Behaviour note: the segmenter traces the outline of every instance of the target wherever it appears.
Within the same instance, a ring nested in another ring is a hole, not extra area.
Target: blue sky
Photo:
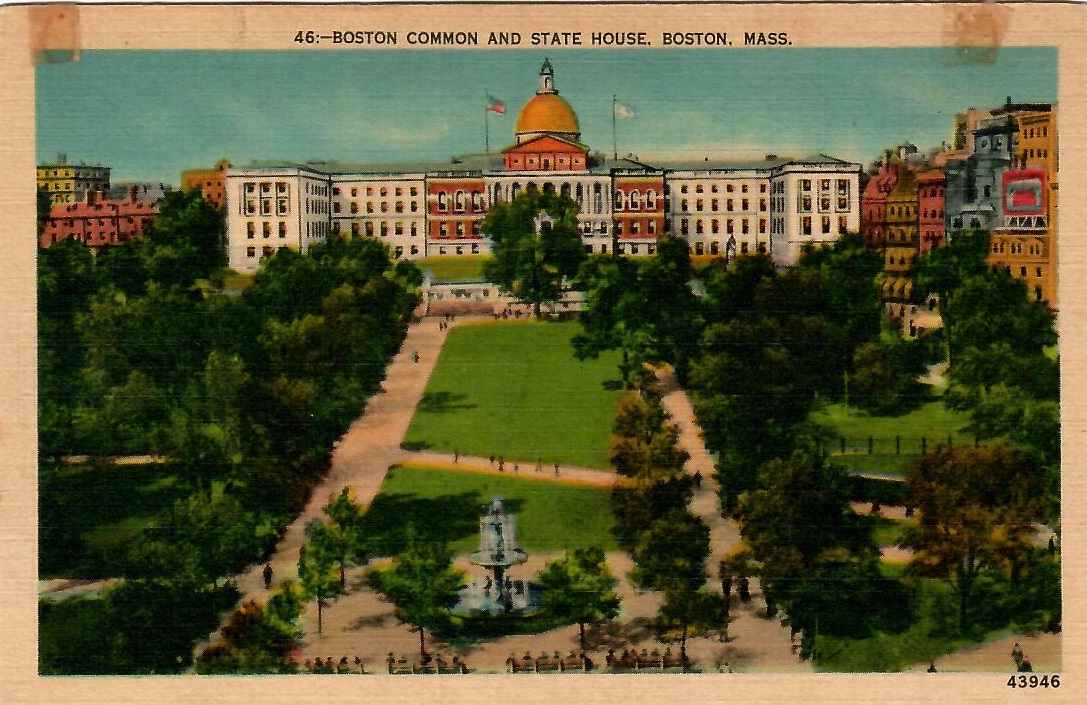
[[[83,51],[77,64],[41,64],[36,72],[37,161],[50,163],[62,152],[72,161],[112,166],[114,182],[134,180],[178,183],[181,169],[208,167],[224,155],[236,164],[268,159],[382,162],[447,159],[452,155],[483,151],[485,93],[506,101],[507,115],[489,117],[492,151],[511,143],[515,115],[534,92],[540,63],[548,56],[556,71],[556,86],[580,117],[582,140],[600,152],[612,152],[611,96],[633,109],[635,118],[618,121],[618,151],[648,158],[723,158],[822,152],[868,163],[885,147],[907,140],[925,149],[951,139],[953,115],[967,107],[995,107],[1009,95],[1021,102],[1054,102],[1057,97],[1057,54],[1054,48],[1003,48],[994,63],[964,65],[947,49],[809,49],[416,51],[412,50],[256,52]]]

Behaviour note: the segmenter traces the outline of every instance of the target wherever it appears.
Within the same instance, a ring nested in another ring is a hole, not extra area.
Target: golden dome
[[[568,103],[556,93],[543,93],[536,95],[528,101],[517,117],[515,125],[515,132],[519,134],[528,133],[580,133],[579,125],[576,115]]]

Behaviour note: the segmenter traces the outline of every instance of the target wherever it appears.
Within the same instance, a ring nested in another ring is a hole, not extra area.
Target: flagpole
[[[490,110],[488,94],[485,92],[484,106],[485,122],[485,151],[486,159],[485,164],[489,164],[489,114]]]
[[[617,160],[616,122],[616,103],[617,97],[613,93],[612,110],[612,121],[613,143],[613,159]]]

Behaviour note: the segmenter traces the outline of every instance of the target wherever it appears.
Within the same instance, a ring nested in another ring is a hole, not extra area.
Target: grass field
[[[507,509],[516,515],[516,541],[528,551],[553,551],[595,546],[613,551],[615,545],[611,530],[613,522],[608,490],[526,478],[504,477],[464,471],[447,471],[398,465],[390,470],[380,492],[366,512],[364,532],[373,543],[375,555],[393,555],[404,545],[405,531],[410,523],[421,539],[447,541],[457,553],[469,553],[479,548],[479,519],[494,496],[501,496]]]
[[[39,472],[39,572],[44,577],[96,578],[117,576],[125,552],[130,542],[161,512],[188,493],[188,488],[180,487],[168,466],[160,464],[126,465],[65,464],[57,466],[43,465]]]
[[[899,416],[874,416],[855,408],[840,404],[827,404],[812,414],[811,419],[828,430],[823,444],[834,462],[850,470],[895,473],[900,472],[922,452],[922,438],[928,451],[951,438],[953,443],[973,443],[973,437],[960,431],[970,421],[966,415],[947,410],[941,401],[937,400],[925,404],[913,411]],[[845,439],[846,453],[841,452],[841,438]],[[869,438],[872,438],[872,454],[868,453]]]
[[[451,331],[405,439],[405,446],[484,456],[494,455],[528,464],[543,461],[608,469],[607,447],[613,419],[613,408],[621,392],[617,369],[618,355],[610,352],[595,360],[579,361],[574,358],[570,340],[580,327],[574,322],[503,322],[460,326]]]
[[[436,282],[483,281],[482,264],[486,257],[482,255],[450,255],[446,256],[433,256],[413,261],[422,272],[430,271]]]

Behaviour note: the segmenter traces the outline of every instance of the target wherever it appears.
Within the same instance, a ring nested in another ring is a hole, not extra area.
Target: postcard
[[[1076,225],[1084,219],[1083,7],[1063,4],[402,3],[351,5],[29,5],[0,9],[5,224],[2,440],[3,696],[12,703],[106,699],[112,702],[498,700],[1003,702],[1024,696],[1076,703],[1084,696],[1082,459],[1083,267]]]

